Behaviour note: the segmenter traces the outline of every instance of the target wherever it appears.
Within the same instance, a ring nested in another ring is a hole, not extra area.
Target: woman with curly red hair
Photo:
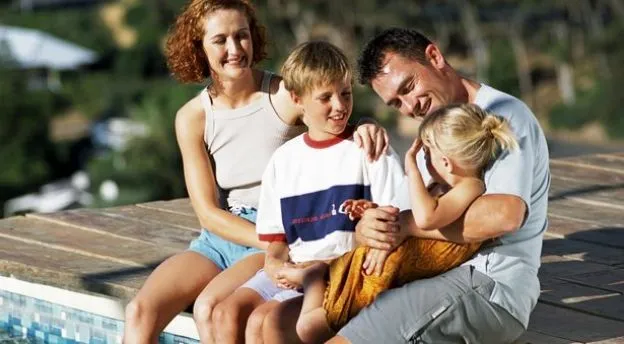
[[[175,122],[177,140],[182,154],[185,179],[191,202],[202,228],[200,236],[192,241],[188,250],[169,258],[155,269],[133,300],[126,307],[125,343],[152,343],[157,341],[159,334],[174,317],[195,301],[193,313],[202,343],[214,343],[212,321],[222,324],[244,318],[236,314],[214,311],[214,306],[251,277],[263,266],[266,243],[258,240],[254,226],[262,174],[274,150],[287,140],[303,132],[305,127],[300,122],[300,111],[293,103],[280,77],[252,67],[266,56],[264,28],[258,23],[253,6],[247,0],[190,0],[177,19],[169,34],[165,51],[169,67],[175,78],[184,83],[207,83],[207,87],[178,110]],[[356,138],[373,159],[383,152],[387,139],[385,130],[369,124],[358,127]]]

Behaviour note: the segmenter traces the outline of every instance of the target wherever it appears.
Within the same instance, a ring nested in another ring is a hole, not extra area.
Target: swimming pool
[[[0,276],[0,343],[28,340],[30,342],[60,344],[86,343],[93,344],[121,344],[123,329],[123,305],[121,301],[104,297],[84,294],[53,287],[23,281],[12,278]],[[181,343],[188,344],[199,343],[197,332],[191,317],[187,315],[180,315],[174,319],[160,336],[160,343],[173,344]],[[1,339],[8,336],[12,338]]]

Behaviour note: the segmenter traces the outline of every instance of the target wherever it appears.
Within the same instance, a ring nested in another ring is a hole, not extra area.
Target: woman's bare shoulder
[[[203,128],[203,124],[205,120],[205,113],[204,108],[201,101],[200,94],[199,94],[188,101],[177,111],[176,116],[176,128],[179,130],[190,130],[199,128]]]

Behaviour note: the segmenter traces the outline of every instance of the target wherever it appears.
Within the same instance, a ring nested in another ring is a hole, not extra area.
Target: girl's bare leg
[[[202,290],[221,270],[211,261],[198,253],[187,251],[169,258],[159,265],[148,278],[133,300],[126,306],[125,317],[124,343],[157,343],[159,335],[169,322],[179,313],[185,309],[195,300]]]
[[[323,306],[324,295],[327,285],[325,278],[326,273],[328,269],[328,265],[324,263],[320,263],[307,268],[307,274],[303,280],[304,292],[304,296],[301,313],[296,324],[296,333],[303,343],[321,343],[331,338],[334,334],[327,321],[326,312]]]
[[[231,313],[223,312],[228,307],[236,307],[232,304],[223,303],[238,292],[237,288],[251,278],[264,264],[264,253],[257,253],[244,258],[239,261],[215,277],[203,290],[195,302],[193,314],[200,338],[202,343],[224,343],[227,341],[218,339],[216,329],[212,324],[218,322],[221,333],[233,327],[232,323],[234,312]],[[243,299],[240,307],[246,312],[245,321],[251,310],[264,301],[258,295],[258,299],[252,297],[249,299]],[[236,342],[236,337],[226,339],[229,342]],[[244,307],[251,308],[247,311]],[[242,327],[244,330],[244,322]]]
[[[270,300],[256,308],[249,317],[247,323],[245,331],[245,344],[262,344],[264,343],[262,335],[263,324],[266,317],[280,302],[274,300]]]

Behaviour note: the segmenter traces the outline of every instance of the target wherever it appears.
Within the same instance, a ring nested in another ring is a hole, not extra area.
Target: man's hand
[[[380,276],[383,270],[384,265],[385,261],[391,252],[391,251],[382,250],[370,248],[366,255],[366,257],[362,267],[366,275],[370,275],[374,273],[376,276]]]
[[[362,245],[377,249],[391,251],[397,247],[406,239],[408,235],[407,231],[402,231],[399,226],[398,221],[399,209],[391,206],[385,206],[372,209],[367,209],[362,217],[356,226],[356,241]]]
[[[387,152],[389,140],[386,130],[382,127],[376,124],[370,123],[359,124],[353,134],[354,142],[365,151],[368,157],[369,161],[375,161],[383,154]]]

